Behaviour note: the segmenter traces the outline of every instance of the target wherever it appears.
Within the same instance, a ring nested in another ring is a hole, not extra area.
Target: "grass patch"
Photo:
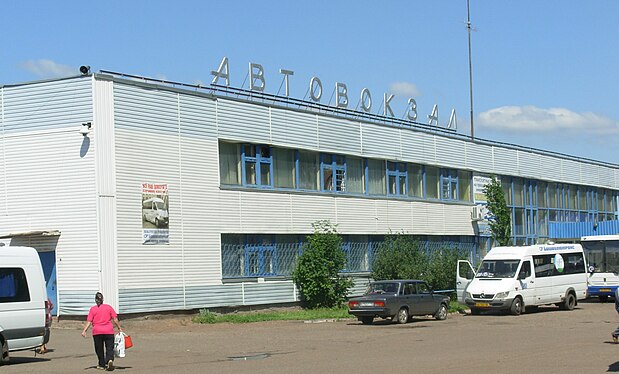
[[[247,323],[268,321],[289,320],[306,320],[329,319],[348,319],[355,318],[348,313],[348,308],[339,308],[327,309],[323,308],[321,309],[305,309],[278,311],[252,312],[245,312],[222,314],[212,312],[207,309],[201,309],[199,315],[193,318],[193,322],[203,324],[226,323]],[[455,301],[451,301],[449,307],[448,313],[463,312],[469,308]]]
[[[351,318],[347,308],[338,308],[334,309],[303,309],[288,311],[249,312],[234,313],[226,314],[218,314],[205,309],[200,310],[200,314],[192,320],[196,323],[205,323],[209,324],[218,323],[246,323],[281,320],[304,320],[327,319],[334,319]]]

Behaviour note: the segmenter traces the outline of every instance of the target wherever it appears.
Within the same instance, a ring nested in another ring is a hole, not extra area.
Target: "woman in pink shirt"
[[[114,368],[113,362],[114,358],[114,330],[112,322],[116,325],[118,332],[122,332],[117,318],[117,314],[111,306],[107,304],[103,304],[103,295],[98,291],[95,296],[96,305],[91,307],[87,319],[87,323],[82,332],[82,336],[86,338],[86,332],[92,324],[92,332],[95,350],[98,358],[98,364],[97,369],[112,371]]]

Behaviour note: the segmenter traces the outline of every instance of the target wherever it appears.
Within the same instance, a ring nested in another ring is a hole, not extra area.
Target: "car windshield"
[[[515,276],[520,260],[484,260],[478,270],[475,278],[512,278]]]
[[[384,283],[373,283],[369,285],[367,291],[366,290],[366,295],[372,294],[393,293],[397,293],[398,289],[398,283],[392,282],[388,282]]]

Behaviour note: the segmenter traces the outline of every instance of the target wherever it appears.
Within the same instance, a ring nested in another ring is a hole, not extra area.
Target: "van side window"
[[[523,262],[519,273],[518,279],[524,279],[529,277],[530,275],[531,277],[531,267],[530,262],[531,261],[527,260]]]
[[[24,270],[20,268],[0,268],[0,303],[19,302],[26,302],[30,301],[30,296],[27,282]]]

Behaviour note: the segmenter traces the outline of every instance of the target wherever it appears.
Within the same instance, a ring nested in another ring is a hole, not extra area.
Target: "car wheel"
[[[365,316],[367,317],[361,317],[360,321],[361,319],[362,324],[368,325],[373,323],[373,317],[369,317]]]
[[[510,313],[513,315],[520,315],[522,312],[523,307],[522,300],[518,297],[516,297],[513,301],[510,309]]]
[[[447,317],[448,312],[447,307],[445,304],[441,304],[438,309],[434,316],[436,320],[445,320]]]
[[[9,361],[9,355],[8,346],[6,340],[2,339],[0,339],[1,346],[2,350],[1,348],[0,364],[8,363]]]
[[[562,304],[560,304],[560,308],[564,310],[573,310],[575,306],[576,302],[576,300],[575,296],[571,293],[569,293]]]
[[[603,303],[607,302],[608,300],[608,295],[600,295],[599,297],[599,301]]]
[[[406,308],[402,307],[398,312],[396,316],[396,322],[400,324],[404,324],[408,322],[409,314],[408,316],[408,311]]]
[[[155,218],[155,222],[154,223],[157,228],[161,227],[160,226],[160,222],[158,218]]]

